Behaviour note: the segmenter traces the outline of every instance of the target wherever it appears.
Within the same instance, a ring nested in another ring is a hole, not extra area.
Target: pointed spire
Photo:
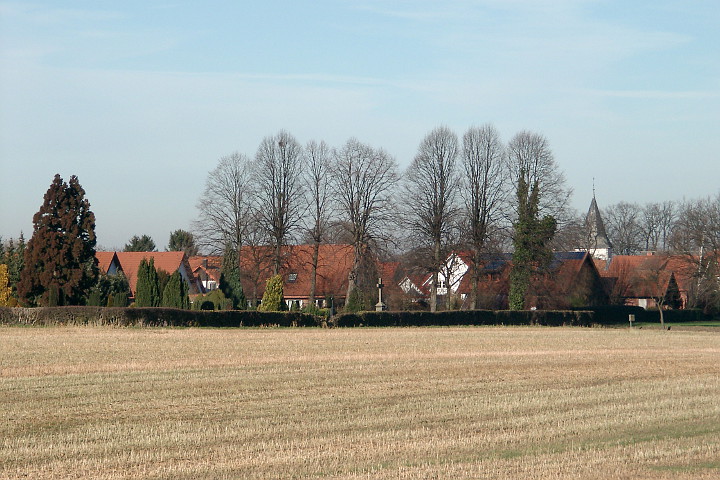
[[[596,250],[603,249],[608,249],[612,248],[611,242],[607,236],[603,221],[596,200],[594,182],[593,183],[593,196],[590,207],[587,214],[585,224],[589,239],[591,243],[591,247]]]

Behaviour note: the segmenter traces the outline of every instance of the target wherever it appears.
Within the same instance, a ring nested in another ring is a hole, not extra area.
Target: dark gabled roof
[[[550,271],[555,270],[565,263],[569,261],[578,261],[583,260],[587,253],[588,252],[571,252],[553,252],[553,258],[549,266]]]

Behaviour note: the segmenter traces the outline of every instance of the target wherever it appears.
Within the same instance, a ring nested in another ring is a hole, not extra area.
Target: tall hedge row
[[[342,314],[335,318],[334,325],[340,327],[405,327],[503,325],[586,326],[593,325],[592,312],[584,311],[505,311],[473,310],[471,311],[423,312],[362,312],[354,314]]]
[[[78,306],[67,307],[25,308],[0,307],[0,324],[19,325],[93,325],[129,326],[228,327],[291,326],[308,327],[319,326],[325,324],[325,318],[298,312],[267,312],[226,310],[218,311],[184,310],[169,308],[133,308]],[[341,314],[332,319],[331,325],[339,327],[411,327],[444,326],[510,325],[570,326],[615,325],[628,324],[628,314],[634,314],[637,322],[659,323],[658,311],[646,311],[639,307],[599,307],[592,310],[560,311],[491,311],[487,310],[432,312],[365,312]],[[672,310],[665,312],[665,322],[682,322],[701,321],[709,319],[699,310]]]
[[[296,326],[307,327],[320,325],[322,320],[312,315],[294,312],[219,311],[184,310],[171,308],[109,308],[82,306],[51,308],[12,308],[0,307],[0,324],[43,325],[84,325],[137,326],[157,327],[162,326],[187,327],[242,327],[280,326],[285,327]]]

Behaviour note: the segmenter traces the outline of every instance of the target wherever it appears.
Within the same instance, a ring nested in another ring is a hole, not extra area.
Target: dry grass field
[[[460,478],[525,479],[628,478],[659,479],[720,478],[720,332],[559,328],[311,329],[149,329],[0,327],[0,478],[191,479],[240,478]]]

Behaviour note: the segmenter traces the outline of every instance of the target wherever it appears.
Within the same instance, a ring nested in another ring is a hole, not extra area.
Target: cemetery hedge
[[[288,327],[313,327],[324,326],[347,327],[421,327],[444,326],[519,325],[555,326],[599,326],[628,325],[628,314],[634,314],[636,322],[659,323],[658,312],[637,307],[596,307],[592,309],[556,311],[543,310],[527,311],[495,311],[485,310],[432,312],[416,311],[366,312],[340,314],[329,320],[324,317],[298,312],[269,312],[226,310],[216,311],[186,310],[171,308],[137,308],[78,306],[21,308],[0,307],[0,324],[49,326],[54,325],[102,325],[126,327],[267,327],[271,326]],[[670,323],[703,321],[708,319],[700,310],[670,310],[665,312],[665,322]]]
[[[225,310],[218,311],[187,310],[171,308],[132,308],[70,306],[66,307],[22,308],[12,308],[0,307],[0,324],[33,325],[43,326],[58,325],[102,325],[126,327],[136,326],[143,327],[227,327],[300,326],[304,327],[319,326],[324,319],[299,312],[266,312]]]

